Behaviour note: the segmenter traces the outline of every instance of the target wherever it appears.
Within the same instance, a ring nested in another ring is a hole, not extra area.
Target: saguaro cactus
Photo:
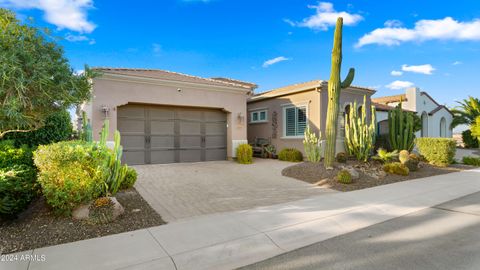
[[[400,103],[395,109],[388,112],[388,121],[389,129],[390,145],[393,149],[398,151],[405,150],[410,151],[413,149],[415,136],[414,131],[414,118],[412,113],[402,111],[402,103]]]
[[[337,131],[337,124],[339,109],[339,100],[341,89],[349,87],[354,79],[354,69],[350,68],[347,76],[342,83],[340,77],[342,57],[342,36],[343,18],[339,17],[337,20],[334,36],[334,41],[332,53],[331,73],[328,85],[328,106],[326,124],[326,138],[325,157],[324,164],[326,168],[332,168],[335,157],[335,150]]]

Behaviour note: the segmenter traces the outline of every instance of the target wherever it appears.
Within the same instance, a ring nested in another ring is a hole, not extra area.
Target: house
[[[94,140],[98,139],[104,120],[108,118],[110,125],[108,140],[113,140],[114,131],[119,130],[124,151],[123,161],[128,164],[144,164],[224,160],[234,157],[235,145],[247,142],[246,101],[256,87],[255,84],[224,78],[209,79],[156,69],[100,68],[93,69],[101,75],[93,79],[93,97],[90,103],[82,105],[81,110],[86,112],[93,130]]]
[[[303,141],[305,128],[309,126],[313,132],[320,135],[322,141],[325,137],[326,118],[328,99],[328,82],[320,80],[311,81],[287,86],[254,95],[248,99],[247,104],[248,113],[247,117],[248,123],[248,141],[253,142],[258,138],[268,139],[278,150],[285,148],[295,148],[303,152]],[[357,100],[358,111],[363,104],[364,95],[366,97],[368,109],[368,119],[370,116],[371,97],[375,92],[375,90],[363,87],[351,86],[346,89],[342,89],[340,97],[340,110],[337,141],[336,146],[337,153],[344,151],[344,114],[350,110],[350,104]]]
[[[452,112],[445,106],[438,103],[427,93],[415,87],[406,90],[405,94],[390,96],[376,98],[372,98],[372,102],[376,108],[377,114],[378,131],[380,134],[384,134],[388,133],[388,111],[392,109],[402,101],[402,109],[414,112],[421,118],[422,124],[422,129],[416,133],[416,137],[452,137],[452,130],[450,126],[452,122],[453,116]]]

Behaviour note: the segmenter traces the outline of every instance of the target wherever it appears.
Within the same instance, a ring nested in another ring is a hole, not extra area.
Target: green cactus
[[[326,138],[325,157],[324,164],[326,168],[332,168],[335,157],[335,150],[337,131],[337,127],[339,108],[339,102],[340,92],[342,88],[346,88],[350,86],[354,78],[354,69],[350,68],[347,76],[342,83],[340,77],[342,57],[342,34],[343,18],[339,17],[337,20],[334,36],[334,41],[332,53],[331,73],[328,85],[328,106],[326,124]]]
[[[82,111],[82,131],[80,137],[80,139],[87,142],[91,142],[93,141],[93,137],[92,128],[90,124],[87,116],[85,111]]]
[[[345,147],[348,153],[355,156],[360,161],[366,162],[368,159],[374,147],[376,132],[375,108],[371,106],[371,118],[369,122],[367,122],[366,103],[366,96],[364,96],[363,107],[362,105],[361,115],[359,116],[356,109],[357,107],[357,101],[350,105],[351,109],[348,115],[346,115],[345,134]]]
[[[411,151],[414,146],[415,137],[414,130],[414,117],[412,113],[404,112],[402,109],[402,103],[400,103],[395,109],[388,112],[388,120],[389,130],[390,144],[393,149],[399,151],[404,150]]]
[[[311,162],[316,163],[320,162],[321,158],[321,146],[319,142],[319,138],[315,135],[315,133],[311,131],[309,127],[307,127],[305,131],[303,143],[304,144],[304,148],[307,158],[307,160]]]

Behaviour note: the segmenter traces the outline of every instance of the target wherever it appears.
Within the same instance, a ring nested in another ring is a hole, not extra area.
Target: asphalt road
[[[461,198],[424,210],[321,242],[242,268],[243,270],[264,269],[280,270],[285,269],[293,270],[316,269],[340,269],[344,270],[351,269],[359,270],[422,269],[449,270],[480,269],[480,192]]]

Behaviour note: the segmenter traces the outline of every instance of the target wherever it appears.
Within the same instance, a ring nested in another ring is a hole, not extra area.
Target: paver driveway
[[[334,192],[331,190],[317,187],[313,185],[281,175],[281,170],[293,164],[276,160],[256,159],[252,165],[243,165],[228,161],[148,165],[134,166],[138,173],[138,179],[135,186],[138,191],[157,212],[161,215],[163,219],[169,222],[195,216],[214,213],[246,209],[297,200],[320,194]]]

